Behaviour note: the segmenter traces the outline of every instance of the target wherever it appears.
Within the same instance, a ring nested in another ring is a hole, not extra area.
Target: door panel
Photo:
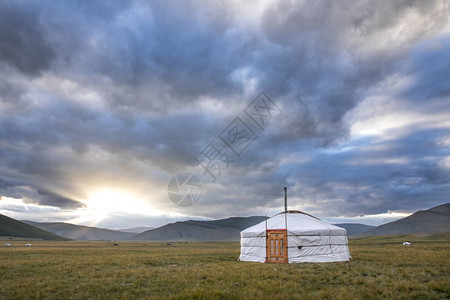
[[[276,263],[288,263],[287,254],[287,239],[286,230],[268,230],[267,233],[267,262]]]

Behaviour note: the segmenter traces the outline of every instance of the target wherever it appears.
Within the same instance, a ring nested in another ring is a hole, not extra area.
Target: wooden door
[[[268,230],[267,233],[266,247],[267,249],[267,262],[274,263],[288,263],[287,242],[287,237],[286,230]]]

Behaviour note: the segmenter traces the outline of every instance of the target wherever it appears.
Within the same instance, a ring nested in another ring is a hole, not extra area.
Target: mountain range
[[[122,229],[118,229],[118,231],[125,232],[127,232],[137,234],[141,233],[148,230],[154,229],[154,227],[145,226],[141,226],[141,227],[128,228]]]
[[[125,232],[114,230],[93,227],[87,226],[76,225],[68,223],[60,222],[48,223],[44,223],[29,221],[24,220],[24,224],[25,223],[50,232],[74,240],[125,240],[133,236],[136,233]]]
[[[254,216],[252,217],[233,217],[225,219],[210,221],[187,221],[168,224],[155,229],[146,231],[140,234],[132,236],[128,240],[163,241],[236,241],[240,239],[240,231],[264,221],[267,218],[263,216]],[[374,227],[369,225],[348,223],[341,224],[334,224],[347,230],[348,235],[357,234],[365,231]]]
[[[450,232],[450,202],[442,205],[431,208],[432,209],[418,211],[407,217],[388,223],[375,227],[359,234],[358,236],[364,237],[368,236],[393,235],[419,233],[427,234],[427,233]]]
[[[168,224],[158,228],[146,231],[140,234],[130,237],[129,240],[163,241],[224,241],[239,240],[241,231],[265,220],[265,217],[261,216],[254,216],[252,217],[233,217],[225,219],[210,221],[193,221],[193,220]]]
[[[0,236],[7,237],[23,237],[50,240],[92,240],[169,241],[234,241],[239,240],[241,231],[265,220],[264,216],[242,217],[233,217],[225,219],[209,221],[198,221],[192,220],[172,223],[156,228],[140,227],[121,230],[115,230],[84,226],[60,222],[50,223],[44,223],[29,221],[19,221],[0,214]],[[427,210],[419,211],[405,218],[375,227],[363,224],[344,223],[335,225],[346,229],[348,235],[356,238],[361,237],[381,235],[394,235],[416,233],[425,233],[450,232],[450,202]]]

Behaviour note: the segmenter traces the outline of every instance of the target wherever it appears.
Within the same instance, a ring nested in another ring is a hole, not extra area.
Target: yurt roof
[[[346,235],[346,230],[319,219],[306,213],[299,211],[286,211],[278,214],[264,221],[246,229],[241,232],[241,237],[247,237],[264,236],[266,233],[266,225],[268,230],[275,230],[286,229],[286,222],[287,224],[288,234],[303,235]]]

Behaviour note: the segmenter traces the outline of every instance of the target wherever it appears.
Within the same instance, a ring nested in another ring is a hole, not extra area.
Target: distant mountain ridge
[[[343,223],[339,224],[333,224],[333,225],[346,229],[347,233],[348,237],[349,236],[362,233],[373,228],[375,228],[375,226],[368,225],[364,224],[356,223]]]
[[[70,224],[71,223],[57,222],[43,223],[31,221],[23,221],[23,222],[42,229],[53,233],[59,235],[75,240],[125,240],[130,237],[134,235],[134,233],[124,232],[113,230],[93,227]]]
[[[254,216],[252,217],[233,217],[225,219],[209,221],[196,221],[192,220],[168,224],[158,228],[146,231],[140,234],[135,235],[129,238],[129,240],[162,241],[232,241],[239,240],[241,231],[265,220],[265,216]]]
[[[192,220],[181,222],[171,223],[155,229],[149,230],[131,237],[127,240],[163,241],[238,241],[240,238],[240,231],[264,221],[267,218],[263,216],[253,216],[251,217],[233,217],[224,219],[209,221],[196,221]],[[348,235],[360,233],[374,227],[363,224],[354,224],[347,223],[343,224],[336,224],[337,226],[347,229]]]
[[[0,236],[9,236],[35,238],[39,238],[51,240],[132,240],[155,241],[235,241],[239,240],[241,231],[265,220],[265,216],[239,217],[232,217],[225,219],[206,221],[198,221],[194,220],[172,223],[136,234],[132,232],[147,229],[143,227],[127,229],[129,232],[76,225],[62,222],[44,223],[29,221],[18,221],[0,214]],[[383,235],[392,235],[422,233],[429,233],[450,232],[450,202],[430,209],[417,212],[408,217],[376,227],[363,224],[346,223],[334,225],[347,229],[347,236],[359,237]]]
[[[390,235],[422,233],[429,233],[450,232],[450,203],[446,203],[426,210],[422,210],[402,219],[381,225],[360,234],[361,237],[369,236]]]
[[[10,237],[12,238],[16,237],[49,240],[64,241],[69,239],[44,230],[9,217],[0,214],[0,236]]]
[[[134,240],[157,241],[235,241],[239,240],[241,231],[263,221],[267,218],[263,216],[253,216],[251,217],[232,217],[225,219],[206,221],[191,220],[187,221],[172,223],[156,228],[145,230],[149,227],[142,227],[127,229],[129,232],[77,225],[61,222],[47,222],[23,221],[24,223],[60,236],[74,240]],[[338,224],[349,231],[349,235],[355,232],[358,233],[372,227],[364,224]],[[132,233],[143,229],[146,231],[138,233]]]
[[[148,230],[154,229],[156,227],[145,226],[141,226],[139,227],[129,228],[121,229],[117,229],[117,231],[126,232],[136,234],[138,234]]]

